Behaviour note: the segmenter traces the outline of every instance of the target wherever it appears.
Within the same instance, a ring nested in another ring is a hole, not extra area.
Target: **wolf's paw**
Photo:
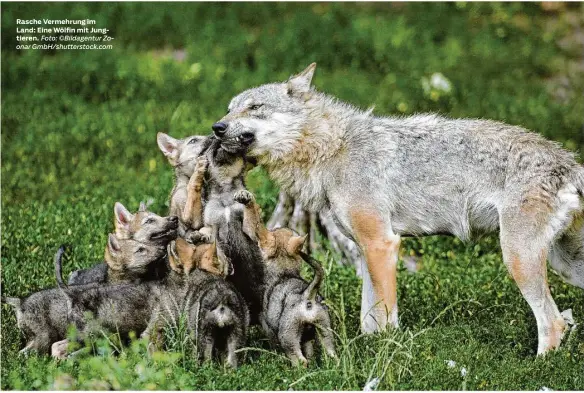
[[[199,231],[192,230],[187,236],[186,240],[194,245],[198,245],[204,243],[211,243],[212,241],[211,236],[207,234],[202,233]]]
[[[237,191],[234,195],[234,200],[237,202],[247,206],[255,201],[255,199],[254,195],[250,192],[246,190],[239,190],[241,191]]]

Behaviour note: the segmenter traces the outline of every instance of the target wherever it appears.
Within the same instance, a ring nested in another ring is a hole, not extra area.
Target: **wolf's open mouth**
[[[255,136],[253,133],[246,132],[237,137],[238,142],[243,143],[241,144],[247,145],[251,144],[254,140]]]
[[[233,154],[240,153],[249,147],[253,142],[256,136],[252,133],[248,133],[246,132],[236,137],[230,138],[222,141],[221,146],[224,150],[228,152]]]

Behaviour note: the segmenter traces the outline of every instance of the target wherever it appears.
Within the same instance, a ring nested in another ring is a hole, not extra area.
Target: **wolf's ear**
[[[287,83],[287,89],[289,95],[293,95],[300,96],[310,91],[311,83],[316,67],[316,63],[311,63],[305,70],[298,74],[290,78]]]
[[[215,242],[201,246],[202,247],[207,247],[200,259],[199,263],[197,267],[202,270],[206,271],[215,275],[225,277],[226,275],[222,267],[220,260],[218,260],[216,243]]]
[[[301,250],[306,240],[307,236],[308,235],[303,235],[305,236],[293,236],[290,238],[286,247],[286,251],[291,255],[297,255]]]
[[[141,201],[139,207],[139,211],[142,212],[146,212],[148,207],[146,203],[143,201]]]
[[[190,271],[196,268],[196,263],[195,259],[196,257],[195,253],[197,247],[187,242],[185,239],[179,237],[175,240],[176,252],[177,258],[185,275],[188,275]]]
[[[180,144],[180,141],[162,132],[157,132],[157,142],[160,149],[167,158],[171,165],[175,165],[177,163],[178,155],[178,148]]]
[[[108,234],[108,248],[112,254],[114,254],[118,253],[121,249],[121,247],[118,240],[116,236],[112,234]]]
[[[115,222],[115,226],[116,232],[120,230],[130,230],[130,224],[134,217],[134,215],[127,210],[120,202],[116,202],[114,208]]]

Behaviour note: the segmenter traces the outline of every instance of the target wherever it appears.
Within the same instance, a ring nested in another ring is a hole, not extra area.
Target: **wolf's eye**
[[[252,110],[256,110],[262,107],[264,105],[262,104],[253,104],[255,105],[251,105],[249,109]]]
[[[197,138],[193,138],[187,143],[190,144],[195,144],[197,142]]]
[[[145,224],[151,224],[155,221],[153,220],[155,219],[149,218],[145,220],[144,223]]]
[[[146,251],[147,250],[143,247],[139,247],[136,252],[138,253],[142,253]]]

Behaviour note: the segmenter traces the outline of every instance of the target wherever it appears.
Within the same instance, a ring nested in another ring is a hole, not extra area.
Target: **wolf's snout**
[[[225,135],[228,126],[226,123],[222,122],[218,122],[213,124],[212,128],[214,132],[217,137],[221,137]]]

